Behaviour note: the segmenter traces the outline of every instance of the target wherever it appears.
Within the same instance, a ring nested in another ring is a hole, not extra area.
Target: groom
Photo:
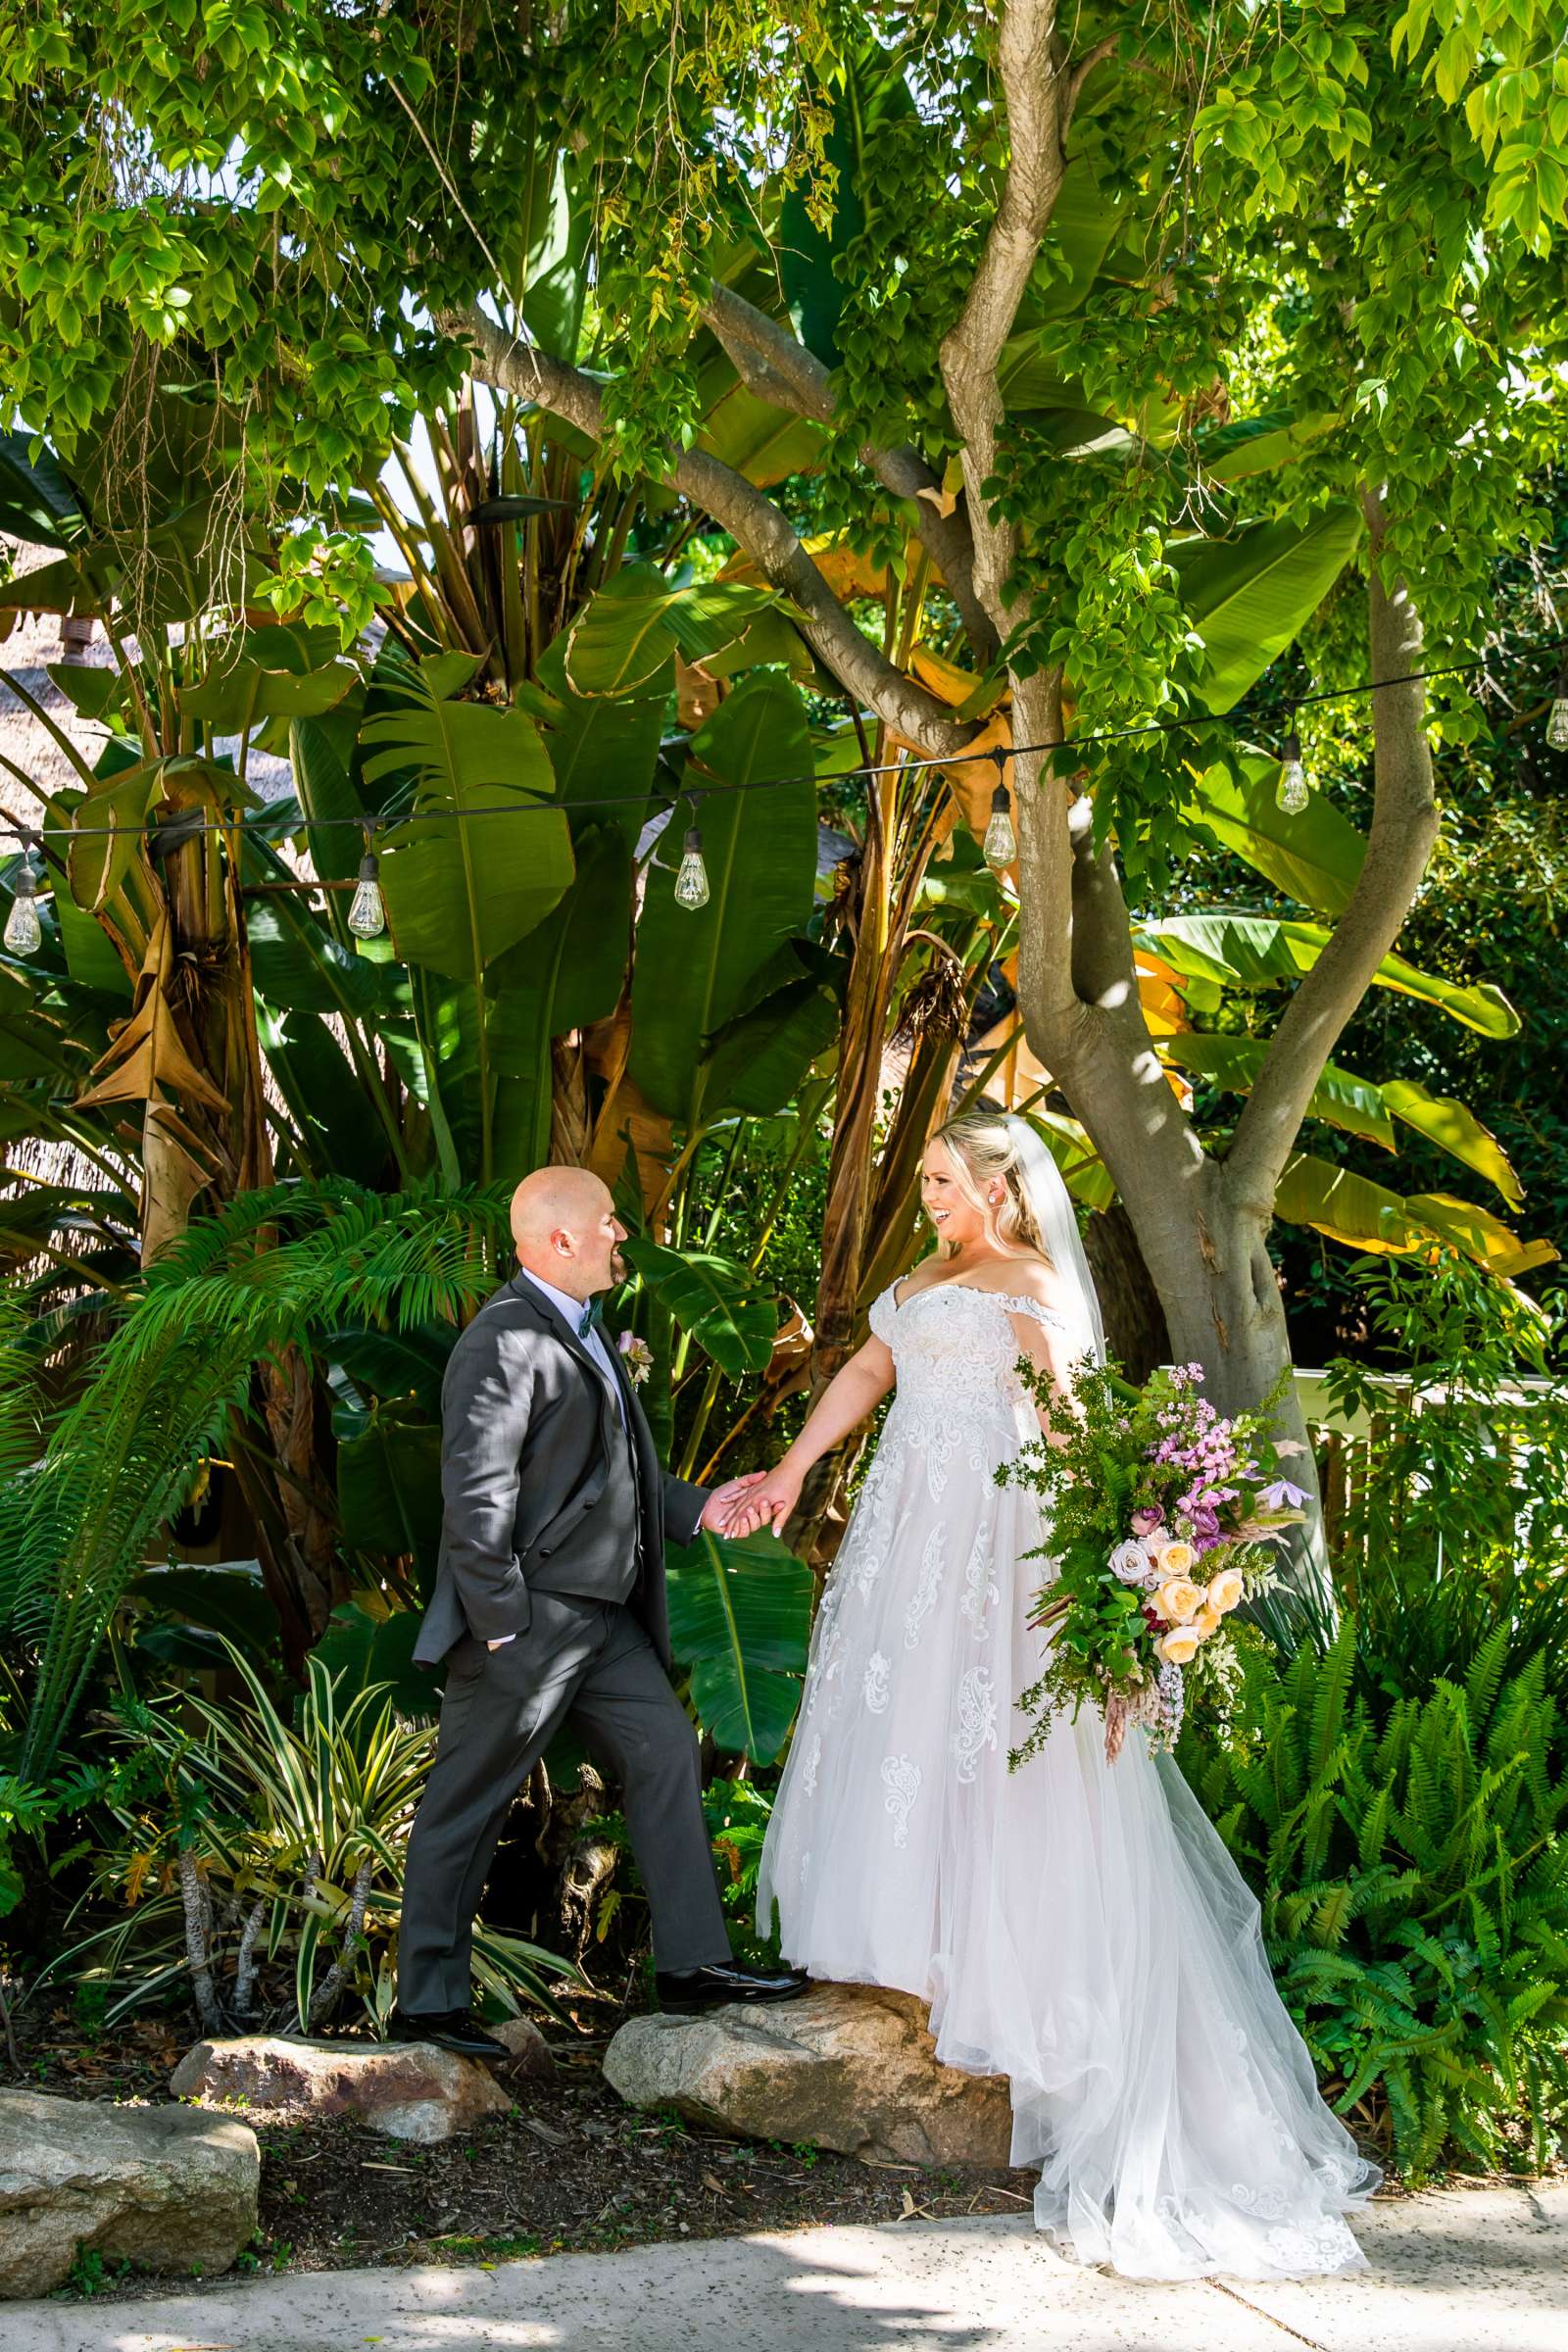
[[[595,1298],[623,1276],[617,1246],[626,1238],[606,1186],[587,1170],[566,1166],[538,1169],[516,1188],[511,1213],[519,1273],[482,1306],[454,1346],[443,1387],[443,1533],[436,1588],[414,1653],[417,1663],[448,1663],[436,1757],[409,1838],[392,2034],[492,2059],[508,2053],[469,2013],[471,1927],[502,1825],[514,1794],[559,1726],[568,1717],[597,1760],[622,1785],[626,1825],[650,1902],[660,2003],[687,2012],[727,2001],[785,1999],[805,1988],[802,1972],[749,1968],[732,1961],[702,1807],[697,1739],[670,1687],[663,1556],[665,1531],[685,1544],[701,1526],[721,1530],[730,1507],[763,1473],[708,1492],[663,1472],[634,1390],[598,1327]]]

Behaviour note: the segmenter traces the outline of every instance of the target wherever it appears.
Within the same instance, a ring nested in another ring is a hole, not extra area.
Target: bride
[[[1058,1719],[1042,1752],[1014,1775],[1006,1759],[1026,1728],[1014,1700],[1038,1677],[1042,1636],[1029,1627],[1031,1595],[1048,1575],[1038,1497],[995,1475],[1039,1429],[1015,1366],[1020,1353],[1063,1385],[1076,1358],[1104,1353],[1099,1309],[1065,1187],[1033,1128],[1013,1117],[965,1116],[927,1147],[921,1195],[941,1249],[872,1305],[869,1339],[827,1388],[795,1444],[729,1523],[733,1534],[790,1515],[808,1466],[898,1391],[840,1549],[815,1626],[803,1704],[761,1860],[758,1920],[766,1934],[777,1904],[784,1955],[818,1979],[895,1986],[929,2001],[938,2058],[962,2070],[1010,2078],[1014,2164],[1040,2168],[1035,2217],[1064,2253],[1141,2278],[1298,2277],[1358,2267],[1363,2259],[1343,2214],[1370,2196],[1380,2177],[1319,2098],[1309,2057],[1275,1989],[1260,1941],[1257,1905],[1174,1764],[1134,1732],[1108,1766],[1099,1718]]]

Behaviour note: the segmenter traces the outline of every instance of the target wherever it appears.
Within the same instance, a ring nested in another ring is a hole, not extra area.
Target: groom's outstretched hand
[[[766,1471],[759,1470],[736,1478],[713,1490],[705,1504],[699,1524],[703,1528],[730,1539],[739,1533],[750,1533],[759,1521],[737,1528],[735,1521],[738,1515],[744,1516],[746,1503],[751,1494],[767,1476]]]

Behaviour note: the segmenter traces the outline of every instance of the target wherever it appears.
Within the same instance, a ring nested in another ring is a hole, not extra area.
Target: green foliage
[[[778,1322],[772,1293],[731,1260],[710,1251],[677,1250],[646,1239],[630,1239],[623,1247],[624,1257],[661,1302],[722,1370],[732,1376],[764,1369],[770,1358]]]
[[[741,1957],[776,1958],[776,1945],[759,1936],[756,1913],[760,1863],[773,1805],[773,1790],[754,1782],[720,1778],[712,1779],[704,1789],[704,1809],[717,1868],[719,1887],[732,1946]]]
[[[54,1426],[41,1469],[27,1485],[17,1544],[0,1569],[0,1620],[38,1647],[39,1657],[21,1753],[23,1772],[37,1778],[54,1756],[113,1613],[200,1460],[216,1449],[227,1416],[244,1406],[257,1361],[330,1329],[349,1315],[406,1330],[459,1318],[490,1285],[502,1204],[484,1194],[372,1196],[343,1184],[255,1193],[194,1227],[146,1273],[138,1302],[98,1355],[88,1385]]]
[[[1523,2153],[1511,2132],[1527,2118],[1531,2162],[1548,2163],[1568,2115],[1568,1796],[1560,1723],[1540,1653],[1510,1674],[1506,1624],[1483,1642],[1458,1679],[1407,1677],[1405,1695],[1371,1700],[1356,1690],[1382,1675],[1355,1616],[1348,1615],[1326,1655],[1304,1646],[1281,1675],[1272,1656],[1251,1655],[1230,1732],[1200,1721],[1188,1727],[1177,1760],[1262,1901],[1264,1938],[1280,1986],[1339,2108],[1348,2114],[1370,2096],[1384,2107],[1400,2167],[1419,2180],[1452,2149],[1489,2170]]]
[[[1263,1902],[1265,1936],[1284,1994],[1344,2109],[1369,2097],[1388,2122],[1400,2164],[1418,2178],[1451,2152],[1487,2167],[1519,2156],[1518,2128],[1528,2122],[1531,2161],[1545,2163],[1568,2121],[1568,1749],[1561,1595],[1568,1548],[1568,1392],[1541,1379],[1544,1328],[1529,1304],[1450,1253],[1419,1267],[1374,1258],[1356,1269],[1377,1343],[1400,1367],[1395,1382],[1364,1361],[1341,1360],[1330,1373],[1338,1411],[1368,1434],[1348,1446],[1349,1500],[1335,1531],[1335,1580],[1349,1608],[1331,1643],[1302,1649],[1282,1672],[1272,1652],[1250,1654],[1228,1729],[1191,1723],[1177,1757]]]
[[[1336,1535],[1336,1583],[1361,1618],[1388,1695],[1455,1672],[1502,1628],[1509,1672],[1538,1656],[1558,1703],[1568,1704],[1568,1649],[1563,1639],[1562,1596],[1568,1566],[1568,1383],[1547,1373],[1544,1319],[1520,1295],[1483,1278],[1461,1257],[1446,1251],[1419,1268],[1383,1260],[1362,1261],[1354,1271],[1377,1353],[1371,1358],[1340,1358],[1328,1368],[1336,1412],[1368,1433],[1364,1447],[1349,1446],[1348,1499]],[[1398,1367],[1391,1381],[1379,1360]]]
[[[243,1686],[239,1703],[217,1703],[194,1692],[120,1702],[114,1739],[130,1766],[106,1797],[119,1834],[98,1855],[89,1909],[123,1909],[56,1960],[56,1970],[80,1969],[115,1990],[106,2024],[189,1975],[208,2030],[224,2015],[252,2024],[307,2033],[328,2020],[342,1998],[357,2001],[373,2027],[384,2028],[394,1995],[393,1960],[407,1835],[433,1754],[433,1723],[401,1718],[383,1687],[343,1681],[319,1653],[312,1657],[296,1724],[287,1722],[243,1655],[230,1646],[229,1659]],[[545,1984],[570,1967],[532,1945],[481,1926],[475,1937],[475,1976],[484,1993],[514,2012],[521,2002],[547,2006]]]
[[[807,1658],[813,1588],[810,1572],[770,1533],[729,1543],[703,1530],[691,1547],[673,1547],[669,1555],[668,1601],[671,1649],[677,1662],[691,1668],[690,1696],[697,1717],[721,1751],[769,1765],[780,1756],[795,1717]]]

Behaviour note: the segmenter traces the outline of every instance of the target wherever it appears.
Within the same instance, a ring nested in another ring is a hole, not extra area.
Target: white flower
[[[1139,1586],[1145,1583],[1151,1571],[1151,1557],[1144,1544],[1130,1538],[1119,1544],[1108,1556],[1107,1564],[1118,1580],[1125,1584]]]
[[[633,1386],[640,1386],[648,1379],[653,1365],[653,1352],[648,1341],[627,1330],[617,1335],[615,1346],[623,1360],[623,1369]]]

